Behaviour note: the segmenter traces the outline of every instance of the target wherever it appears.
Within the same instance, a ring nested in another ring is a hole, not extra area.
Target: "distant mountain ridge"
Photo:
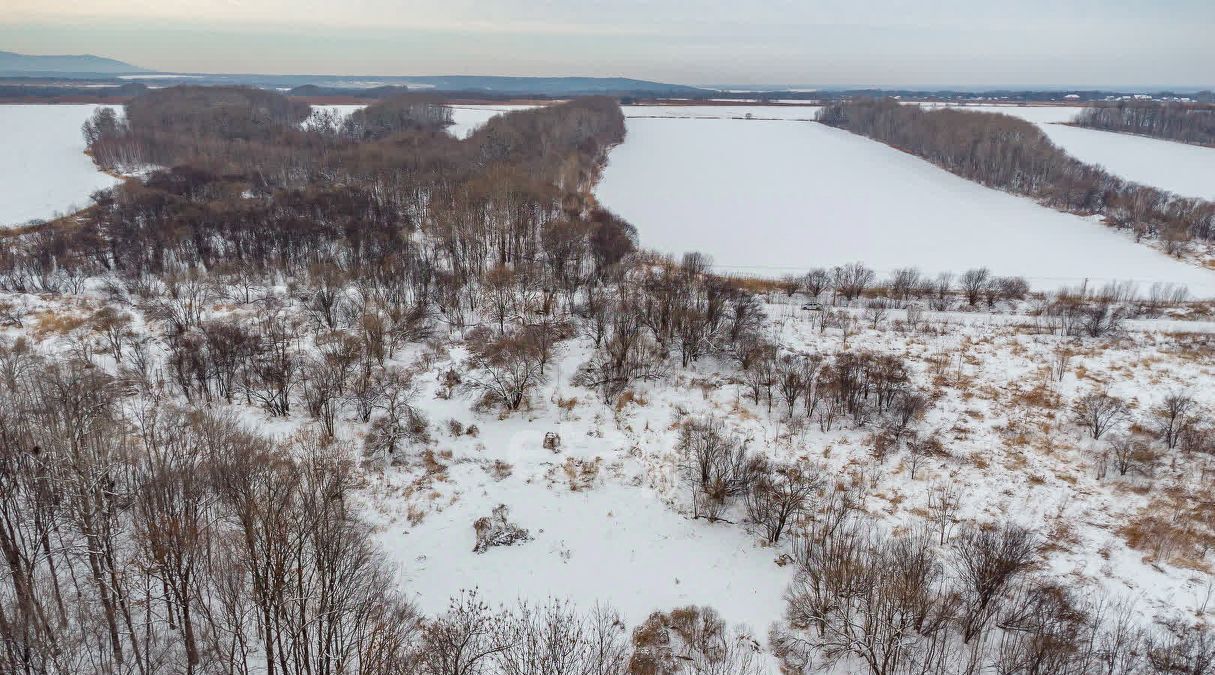
[[[77,55],[30,55],[0,50],[0,74],[18,74],[37,75],[60,74],[104,74],[108,75],[151,72],[146,69],[113,59],[89,54]]]
[[[690,86],[618,77],[472,76],[468,75],[424,76],[274,75],[252,74],[189,74],[189,82],[195,84],[237,84],[290,89],[298,95],[352,94],[375,97],[380,93],[404,87],[417,91],[453,92],[500,96],[523,96],[530,95],[555,97],[595,95],[688,96],[706,95],[712,91]],[[150,78],[148,82],[167,83]]]

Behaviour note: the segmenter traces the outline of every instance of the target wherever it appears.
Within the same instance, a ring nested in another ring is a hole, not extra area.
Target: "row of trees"
[[[829,268],[814,268],[799,279],[790,279],[791,287],[817,298],[830,291],[832,303],[840,301],[850,302],[857,298],[879,296],[900,302],[925,299],[941,302],[933,304],[945,309],[948,305],[944,302],[956,295],[961,295],[972,308],[982,299],[991,307],[998,301],[1023,300],[1029,293],[1028,283],[1022,277],[996,277],[986,268],[973,268],[958,276],[948,272],[939,273],[934,277],[923,274],[918,268],[909,267],[894,269],[886,279],[880,281],[875,271],[858,262]]]
[[[1101,213],[1110,224],[1165,239],[1215,239],[1215,203],[1177,197],[1169,193],[1122,180],[1098,168],[1082,163],[1051,143],[1042,131],[1030,122],[1006,115],[951,109],[927,110],[915,105],[903,105],[893,99],[857,99],[825,106],[819,114],[820,122],[864,135],[926,159],[951,172],[984,185],[1028,196],[1052,208],[1082,214]]]
[[[1177,102],[1119,101],[1098,103],[1082,110],[1071,123],[1081,126],[1109,131],[1146,135],[1200,145],[1215,145],[1215,106],[1190,104]]]
[[[422,673],[440,675],[759,675],[769,672],[757,641],[747,634],[730,629],[716,611],[709,607],[687,606],[667,612],[654,612],[629,635],[623,622],[611,609],[601,606],[585,611],[560,601],[493,610],[472,591],[453,599],[447,611],[422,628],[419,669]]]

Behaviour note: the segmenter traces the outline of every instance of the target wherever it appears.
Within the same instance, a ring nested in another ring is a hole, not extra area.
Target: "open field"
[[[80,127],[99,105],[0,105],[0,177],[0,227],[16,226],[34,219],[48,219],[87,205],[91,192],[112,186],[117,180],[101,172],[85,153],[85,144]]]
[[[464,139],[495,116],[512,111],[531,108],[536,106],[524,104],[453,104],[449,106],[452,110],[452,116],[453,124],[446,128],[448,132],[457,138]],[[366,107],[362,104],[336,104],[334,105],[313,105],[314,111],[330,111],[334,114],[343,117],[356,110]]]
[[[1215,200],[1215,149],[1159,139],[1071,126],[1067,124],[1082,108],[1055,106],[966,106],[965,109],[1006,114],[1022,118],[1037,124],[1054,143],[1084,162],[1102,166],[1112,173],[1133,181],[1170,191],[1182,196]]]
[[[690,249],[708,253],[720,270],[779,276],[856,259],[881,272],[910,265],[931,273],[987,266],[995,274],[1025,276],[1035,288],[1052,289],[1085,281],[1135,280],[1143,287],[1159,281],[1186,284],[1195,295],[1215,296],[1215,272],[1186,265],[1140,245],[1094,220],[1052,211],[1025,199],[982,187],[882,144],[819,124],[731,119],[648,119],[637,114],[666,112],[627,108],[628,138],[612,154],[597,193],[601,203],[637,225],[643,245],[678,255]],[[697,116],[694,106],[675,111],[681,116]],[[794,108],[771,108],[785,115],[799,114]],[[767,114],[769,108],[754,108],[754,115]]]

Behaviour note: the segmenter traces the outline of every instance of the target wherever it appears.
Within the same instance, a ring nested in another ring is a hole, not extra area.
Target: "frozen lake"
[[[973,184],[917,158],[868,139],[815,123],[727,119],[654,118],[629,108],[627,141],[613,150],[597,192],[600,202],[637,226],[642,246],[678,255],[691,249],[711,255],[720,270],[773,276],[804,272],[812,267],[860,261],[882,272],[909,265],[930,273],[986,266],[998,275],[1024,275],[1036,289],[1051,289],[1083,281],[1135,280],[1144,288],[1154,282],[1183,283],[1195,294],[1215,297],[1215,272],[1175,261],[1095,221],[1045,208],[1029,200]]]
[[[0,227],[18,226],[34,219],[48,219],[88,205],[92,192],[114,185],[118,180],[99,171],[88,156],[84,154],[85,144],[81,131],[82,125],[99,105],[0,105],[0,184]]]
[[[1008,114],[1028,120],[1039,126],[1053,142],[1075,157],[1087,163],[1103,166],[1109,172],[1132,181],[1170,191],[1183,196],[1215,200],[1215,149],[1147,137],[1068,126],[1063,124],[1073,119],[1083,109],[1076,107],[1033,106],[965,106],[964,109]]]

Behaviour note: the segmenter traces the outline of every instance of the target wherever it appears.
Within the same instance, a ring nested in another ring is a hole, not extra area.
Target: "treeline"
[[[1215,146],[1215,106],[1172,102],[1120,101],[1109,103],[1098,103],[1081,111],[1071,123],[1079,126],[1110,131],[1144,135],[1199,145]]]
[[[157,92],[130,104],[126,121],[102,113],[85,128],[97,161],[150,162],[172,167],[153,172],[142,184],[130,183],[98,195],[98,202],[72,227],[52,227],[9,243],[2,266],[8,289],[50,288],[57,278],[104,273],[136,276],[199,268],[215,274],[280,272],[301,278],[314,263],[330,263],[363,279],[381,279],[423,302],[434,302],[458,312],[477,302],[470,284],[495,265],[519,266],[533,273],[560,266],[564,284],[585,283],[592,271],[632,249],[632,227],[603,212],[587,213],[582,191],[597,172],[607,148],[623,139],[623,118],[614,101],[590,98],[496,118],[468,139],[461,142],[438,130],[444,116],[425,117],[433,128],[418,129],[416,107],[392,99],[370,107],[352,126],[364,130],[350,134],[300,127],[303,112],[279,94],[246,90],[176,88]],[[177,113],[181,107],[196,108],[190,115]]]
[[[383,138],[406,131],[423,131],[440,129],[453,123],[451,108],[442,105],[442,100],[434,96],[401,94],[353,111],[342,119],[326,119],[319,130],[333,134],[341,134],[356,140],[363,140]]]
[[[1027,196],[1051,208],[1081,214],[1102,214],[1109,224],[1133,230],[1136,234],[1162,238],[1174,242],[1190,239],[1215,239],[1215,203],[1182,197],[1120,179],[1099,168],[1082,163],[1058,148],[1032,123],[1008,115],[951,109],[926,110],[917,105],[903,105],[893,99],[859,99],[825,106],[819,113],[820,122],[867,136],[923,158],[955,174],[991,187]]]

